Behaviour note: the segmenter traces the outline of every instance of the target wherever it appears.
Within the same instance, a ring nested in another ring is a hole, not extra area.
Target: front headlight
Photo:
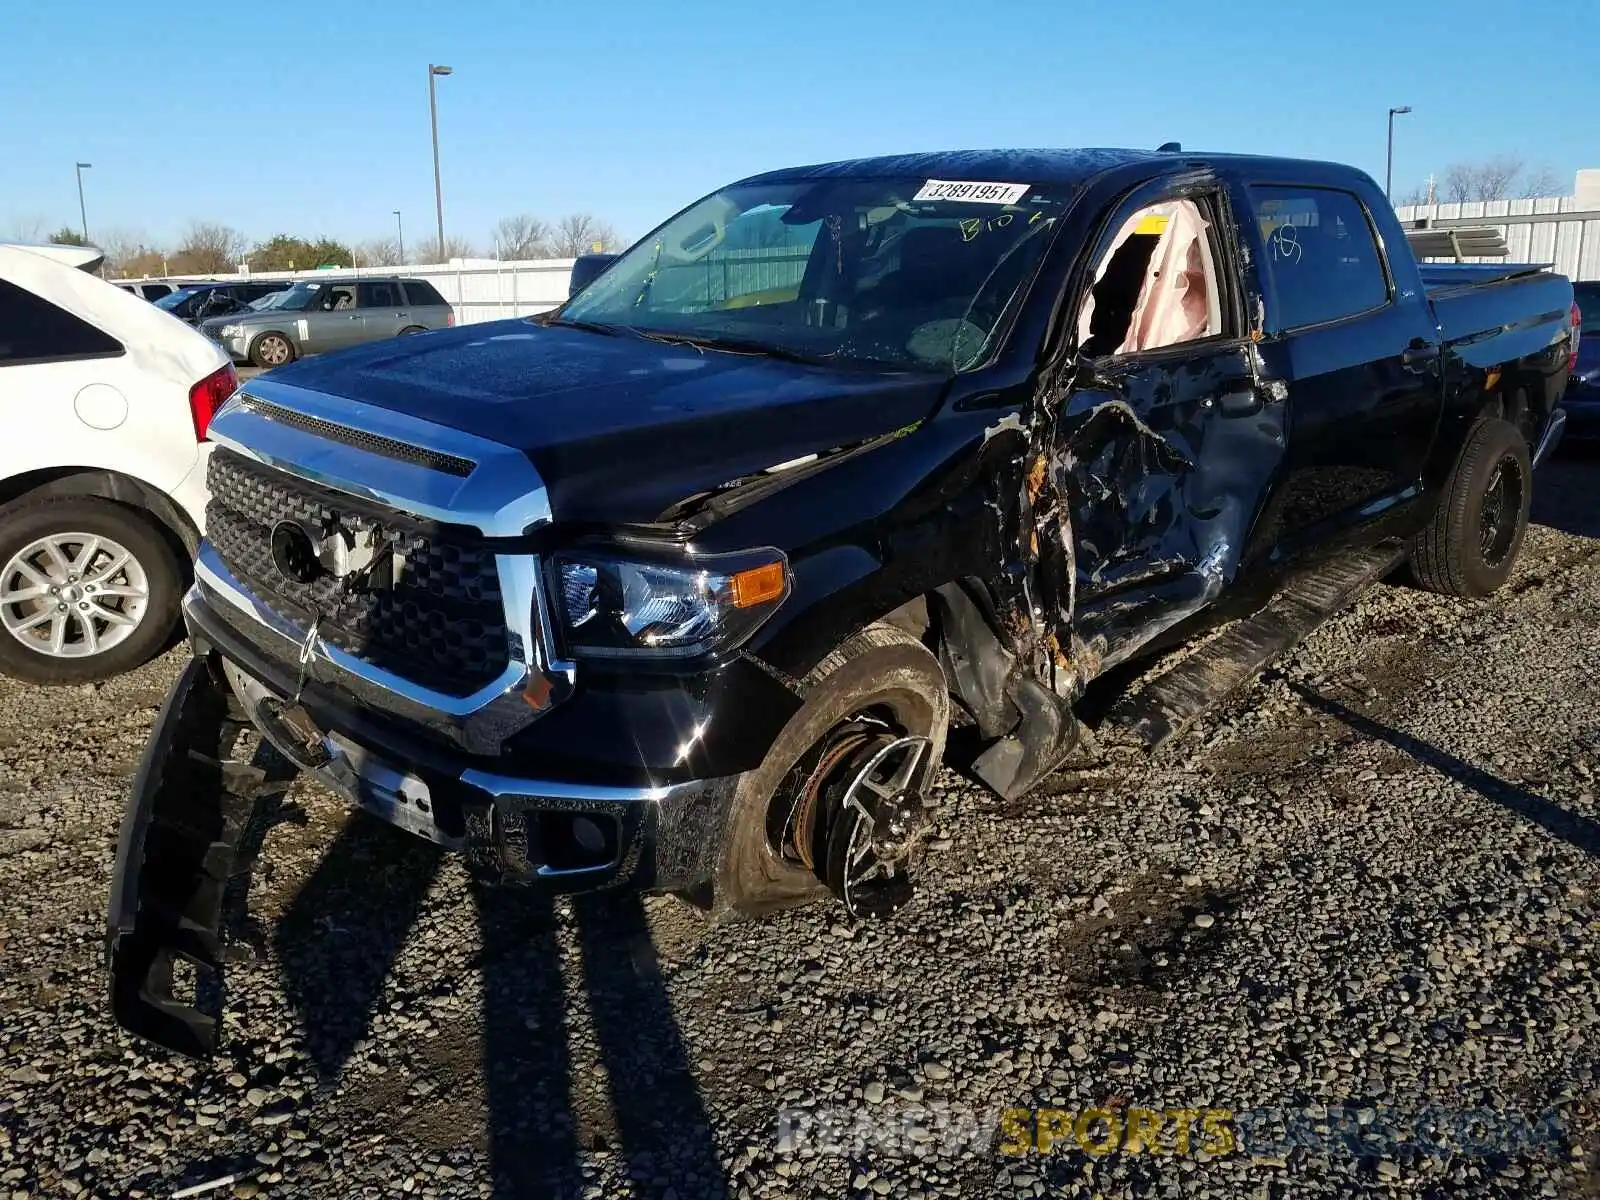
[[[218,330],[218,336],[222,338],[238,337],[242,331],[240,326],[235,324],[224,324]]]
[[[786,558],[776,549],[726,555],[705,555],[681,564],[576,553],[556,558],[557,607],[564,627],[564,641],[575,657],[623,657],[630,656],[687,657],[735,648],[749,638],[789,595],[790,581]]]

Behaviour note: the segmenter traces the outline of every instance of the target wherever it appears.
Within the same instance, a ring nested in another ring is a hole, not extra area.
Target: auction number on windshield
[[[935,201],[939,200],[997,204],[1015,204],[1027,193],[1032,185],[998,182],[968,181],[944,181],[931,179],[926,181],[915,196],[913,201]]]

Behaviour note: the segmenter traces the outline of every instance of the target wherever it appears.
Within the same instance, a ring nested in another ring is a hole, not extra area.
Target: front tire
[[[828,742],[831,737],[861,716],[909,739],[925,739],[929,774],[941,762],[949,716],[949,694],[939,661],[919,641],[901,629],[879,623],[851,637],[812,670],[804,703],[781,732],[759,767],[740,778],[729,814],[721,865],[712,893],[716,916],[755,916],[818,899],[830,894],[821,876],[827,871],[826,850],[818,844],[809,867],[783,852],[782,835],[801,788],[819,789],[828,754],[837,748],[836,759],[842,763],[854,747]]]
[[[1424,588],[1445,595],[1468,598],[1485,596],[1501,587],[1509,577],[1526,534],[1532,497],[1532,470],[1527,440],[1517,426],[1506,420],[1495,418],[1480,421],[1470,432],[1430,524],[1412,540],[1409,565],[1413,578]]]
[[[40,684],[70,684],[104,680],[141,666],[164,648],[177,624],[182,586],[181,568],[176,553],[150,517],[111,501],[86,496],[27,500],[0,512],[0,672]]]
[[[269,331],[258,335],[250,345],[248,356],[251,363],[257,367],[267,369],[288,364],[294,361],[296,353],[293,343],[285,334],[275,331]]]

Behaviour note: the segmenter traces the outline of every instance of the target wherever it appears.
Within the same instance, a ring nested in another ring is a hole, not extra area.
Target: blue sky
[[[884,152],[955,147],[1160,144],[1321,157],[1353,162],[1383,180],[1386,108],[1413,105],[1396,127],[1396,192],[1453,162],[1513,152],[1555,171],[1567,190],[1577,167],[1600,166],[1600,110],[1568,47],[1596,46],[1600,5],[1562,4],[1543,19],[1498,0],[1233,4],[860,0],[724,5],[696,1],[533,4],[494,0],[427,5],[406,0],[184,4],[153,0],[40,3],[9,0],[0,44],[0,237],[32,221],[77,225],[74,161],[85,160],[90,231],[117,228],[171,241],[192,218],[223,222],[256,239],[281,231],[359,240],[393,232],[392,209],[403,209],[408,242],[430,236],[434,218],[425,67],[431,60],[456,69],[438,84],[447,232],[486,246],[493,222],[509,213],[590,211],[633,237],[719,183],[775,166]]]

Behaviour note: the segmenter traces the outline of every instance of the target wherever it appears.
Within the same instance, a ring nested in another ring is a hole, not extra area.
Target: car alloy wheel
[[[19,550],[0,570],[0,621],[7,633],[30,650],[56,658],[87,658],[107,651],[127,640],[139,627],[149,606],[149,581],[143,567],[129,550],[105,536],[65,531],[40,538]]]
[[[286,340],[278,334],[264,336],[258,344],[257,352],[261,360],[265,363],[272,366],[281,365],[288,361],[290,356],[290,348]]]

